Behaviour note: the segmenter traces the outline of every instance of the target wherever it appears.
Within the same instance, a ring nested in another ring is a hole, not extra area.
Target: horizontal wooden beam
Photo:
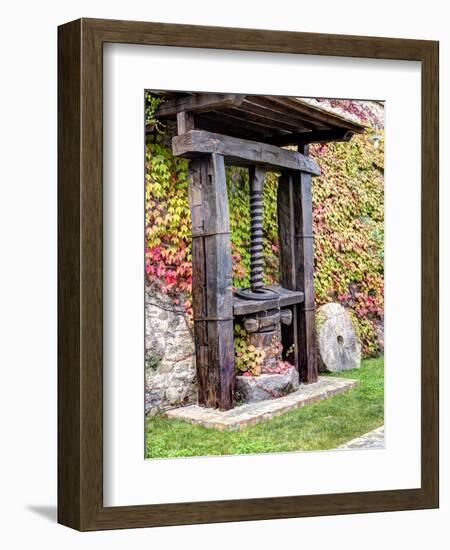
[[[261,139],[261,132],[254,129],[250,129],[247,127],[240,127],[237,135],[236,132],[236,125],[228,120],[221,118],[220,123],[220,128],[221,132],[227,135],[236,135],[243,139],[255,140],[256,141]],[[209,113],[201,113],[195,116],[195,128],[199,130],[211,131],[212,132],[217,132],[218,126],[217,120],[213,115],[216,113],[213,112]]]
[[[279,295],[273,299],[261,300],[252,300],[241,298],[235,295],[233,297],[233,312],[234,316],[245,315],[269,310],[274,308],[285,307],[304,302],[304,293],[301,291],[297,291],[284,288],[278,285],[270,285],[266,287],[275,290]]]
[[[264,166],[270,169],[285,169],[296,170],[314,175],[320,175],[320,168],[315,161],[297,152],[264,143],[237,138],[200,130],[192,130],[182,135],[172,138],[172,147],[174,156],[184,156],[192,159],[202,154],[214,153],[223,155],[228,162],[237,165],[253,165]]]
[[[352,137],[354,133],[353,131],[346,129],[331,129],[327,130],[320,130],[304,132],[298,132],[285,135],[275,135],[264,139],[269,143],[275,145],[283,146],[296,144],[301,145],[312,143],[317,143],[333,141],[349,141]]]
[[[289,127],[282,123],[273,121],[265,117],[258,116],[246,111],[239,111],[235,108],[231,109],[227,109],[217,113],[217,117],[233,120],[238,127],[243,124],[252,127],[257,128],[260,134],[268,134],[279,131],[282,132],[297,131],[292,125]]]
[[[164,118],[175,117],[177,113],[183,111],[196,113],[231,107],[240,104],[245,96],[236,94],[206,94],[201,94],[170,99],[161,104],[155,113],[155,118]]]
[[[291,118],[286,116],[283,119],[282,114],[278,117],[258,106],[244,101],[240,106],[234,106],[219,113],[219,116],[226,114],[233,116],[239,121],[249,121],[257,124],[269,131],[275,132],[286,131],[291,132],[298,131],[305,127],[300,126]]]
[[[201,116],[204,121],[205,118],[214,123],[214,127],[210,130],[214,132],[219,132],[223,135],[229,135],[235,137],[246,138],[245,132],[251,132],[255,136],[254,140],[262,140],[264,135],[270,135],[277,132],[278,128],[270,124],[263,124],[251,121],[240,117],[236,111],[228,110],[224,110],[222,111],[208,112],[197,116],[197,121]],[[205,129],[198,124],[195,128],[199,129]]]

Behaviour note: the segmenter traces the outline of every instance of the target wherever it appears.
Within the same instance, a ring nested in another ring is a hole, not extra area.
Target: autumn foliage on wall
[[[313,219],[315,266],[315,292],[317,305],[335,300],[351,310],[363,344],[363,351],[365,356],[378,355],[377,327],[382,325],[384,302],[384,231],[383,150],[381,145],[377,150],[366,135],[357,135],[350,142],[313,146],[310,151],[320,165],[322,173],[320,177],[313,180]]]
[[[384,239],[383,146],[375,147],[369,133],[363,135],[355,135],[350,142],[311,145],[310,153],[321,166],[322,176],[313,179],[313,213],[315,242],[315,289],[317,306],[332,301],[339,302],[351,311],[363,344],[363,352],[366,356],[379,354],[377,328],[383,324],[383,263]],[[154,131],[147,136],[145,157],[146,259],[146,274],[148,283],[171,296],[175,308],[192,318],[191,286],[192,282],[191,229],[188,199],[187,161],[172,156],[170,146],[171,130],[151,119],[158,102],[148,94],[147,103],[147,122],[154,124]],[[249,286],[249,258],[250,228],[248,172],[244,169],[227,168],[227,180],[230,214],[233,268],[233,284],[236,288]],[[264,194],[265,271],[266,283],[278,282],[278,230],[276,202],[278,175],[270,172],[266,178]],[[358,102],[344,102],[343,107],[352,112],[358,111],[359,118],[364,120],[365,112]]]

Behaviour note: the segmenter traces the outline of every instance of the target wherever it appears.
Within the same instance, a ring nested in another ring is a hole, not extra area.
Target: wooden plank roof
[[[154,115],[162,120],[174,120],[179,112],[189,112],[194,116],[195,128],[276,145],[304,144],[313,142],[348,141],[354,133],[364,133],[365,127],[348,118],[313,105],[295,97],[233,94],[157,92],[164,100]]]

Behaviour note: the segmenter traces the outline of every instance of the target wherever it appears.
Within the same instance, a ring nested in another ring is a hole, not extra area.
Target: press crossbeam
[[[295,151],[284,149],[275,145],[237,138],[201,130],[190,130],[183,134],[176,136],[172,139],[172,148],[175,156],[183,156],[189,158],[194,158],[206,154],[219,154],[224,156],[227,163],[242,166],[258,166],[273,170],[286,169],[300,171],[314,175],[320,175],[320,168],[315,161]]]

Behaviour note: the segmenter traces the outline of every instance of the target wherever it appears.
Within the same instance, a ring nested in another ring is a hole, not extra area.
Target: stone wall
[[[186,321],[183,310],[175,306],[170,298],[158,291],[153,287],[147,287],[145,294],[145,406],[146,414],[154,414],[160,411],[196,401],[196,388],[195,355],[192,332]]]

